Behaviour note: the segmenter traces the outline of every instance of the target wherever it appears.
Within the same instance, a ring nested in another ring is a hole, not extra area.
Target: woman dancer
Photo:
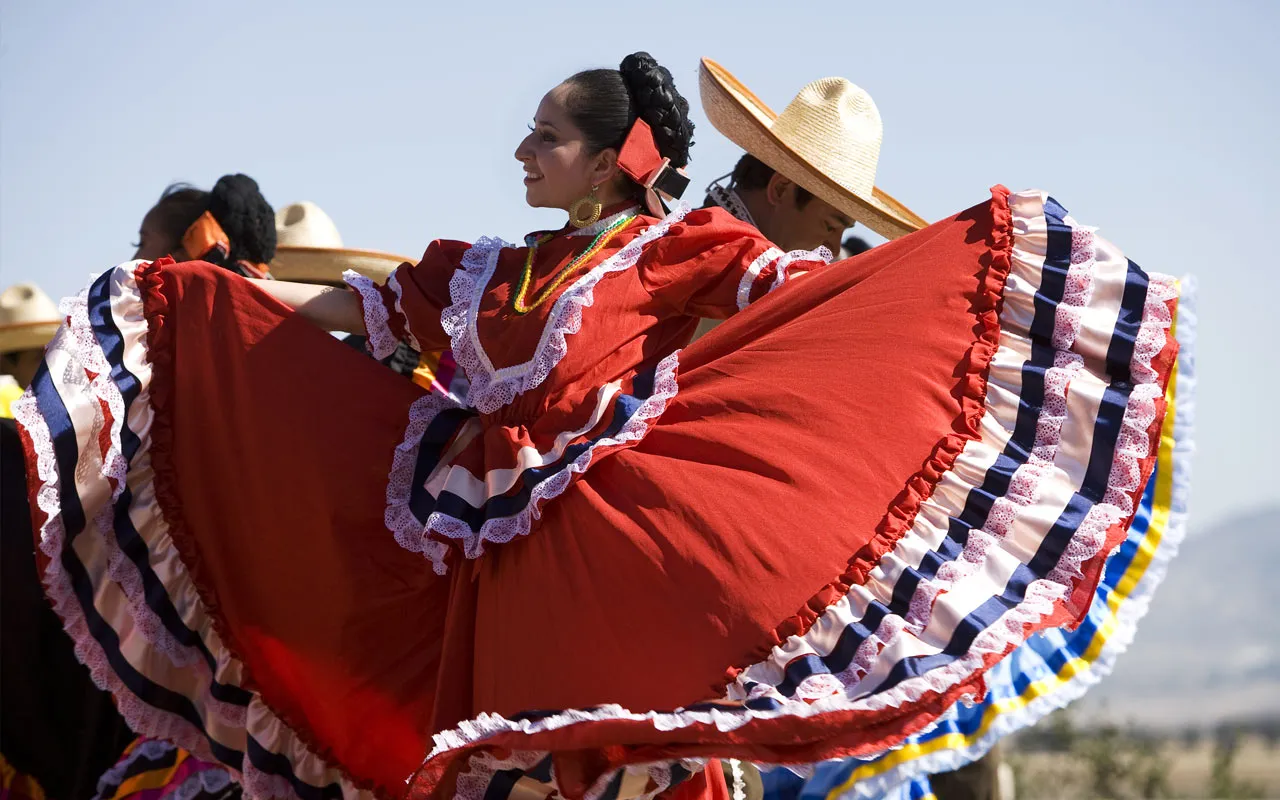
[[[962,696],[982,694],[982,675],[1030,633],[1083,617],[1106,555],[1122,540],[1151,466],[1175,343],[1168,334],[1177,285],[1137,269],[1043,193],[1007,193],[848,262],[826,267],[827,253],[782,253],[720,209],[665,211],[658,195],[679,195],[693,130],[669,72],[637,53],[616,69],[580,72],[546,94],[518,151],[530,204],[566,209],[571,224],[527,237],[524,246],[439,241],[380,286],[353,277],[356,294],[250,281],[197,264],[126,263],[94,282],[50,349],[32,392],[17,405],[33,470],[46,584],[83,656],[135,726],[239,771],[249,796],[506,796],[515,792],[601,798],[723,792],[709,757],[792,763],[882,752],[930,723]],[[312,324],[367,332],[375,356],[405,337],[419,349],[451,349],[471,380],[466,407],[427,393],[339,344]],[[734,317],[688,349],[677,351],[703,317]],[[362,388],[336,397],[325,385]]]

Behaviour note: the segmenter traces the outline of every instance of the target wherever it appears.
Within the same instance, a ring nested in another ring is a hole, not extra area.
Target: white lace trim
[[[157,740],[144,740],[135,747],[128,757],[119,761],[112,767],[102,774],[97,784],[97,793],[93,800],[98,800],[103,794],[116,788],[123,779],[134,763],[142,760],[157,759],[174,750],[175,746],[169,742]]]
[[[1079,369],[1077,353],[1059,352],[1045,379],[1045,397],[1032,453],[1011,479],[1009,490],[993,505],[982,528],[971,531],[961,556],[942,565],[933,579],[919,582],[907,616],[888,615],[858,650],[849,669],[838,676],[816,675],[802,683],[806,698],[829,692],[854,692],[884,651],[905,635],[920,636],[932,621],[935,603],[961,581],[980,572],[988,562],[988,552],[999,548],[1021,512],[1039,502],[1042,486],[1053,479],[1071,372]],[[1006,614],[1004,622],[1013,638],[991,639],[992,653],[1009,641],[1021,642],[1021,625],[1038,622],[1082,578],[1081,566],[1100,551],[1110,527],[1133,514],[1134,506],[1130,494],[1140,488],[1140,462],[1151,452],[1147,430],[1155,418],[1160,387],[1154,383],[1141,383],[1133,387],[1123,416],[1106,493],[1087,513],[1053,570],[1028,588],[1025,601]],[[861,616],[855,609],[856,591],[834,603],[804,637],[792,637],[774,650],[768,659],[743,671],[729,689],[732,698],[769,696],[782,703],[786,699],[772,688],[781,682],[787,665],[797,658],[823,651],[824,631],[841,630]],[[1150,342],[1158,338],[1162,343],[1144,350],[1151,358],[1160,351],[1170,315],[1163,303],[1176,291],[1170,278],[1153,275],[1138,339]],[[1000,625],[983,632],[967,656],[929,674],[939,676],[934,688],[952,685],[981,664],[972,660],[983,639]],[[1095,257],[1095,243],[1091,230],[1087,237],[1073,237],[1072,264],[1087,265],[1082,279],[1087,283]],[[899,552],[912,547],[917,527],[930,525],[929,516],[921,512],[910,530],[881,561],[900,570]],[[1023,246],[1022,236],[1014,234],[1013,262],[1025,269],[1042,263],[1043,256]],[[884,704],[895,707],[919,697],[904,688],[929,676],[907,680],[882,695]],[[1063,296],[1067,309],[1091,295],[1087,287]],[[1029,285],[1007,285],[1005,295],[1020,294],[1025,302],[1034,291]],[[1078,333],[1078,325],[1066,334],[1056,328],[1054,338],[1069,346]],[[1011,432],[1017,419],[995,419],[994,424]],[[1080,315],[1059,313],[1055,321],[1061,326]],[[1000,351],[1008,351],[1010,334],[1002,330]],[[958,516],[962,509],[943,506],[943,516]],[[988,392],[998,383],[993,373]],[[1147,367],[1151,382],[1158,376]],[[938,505],[937,495],[925,503]],[[999,352],[993,364],[1004,360]]]
[[[48,517],[40,533],[40,548],[50,560],[43,576],[46,592],[68,635],[73,639],[76,658],[89,670],[91,678],[98,688],[112,693],[122,717],[133,730],[173,742],[204,760],[214,760],[207,739],[181,717],[146,704],[130,692],[112,669],[106,655],[90,631],[69,577],[62,565],[60,556],[65,542],[65,531],[60,509],[60,488],[51,434],[29,390],[11,406],[17,421],[30,435],[37,458],[37,473],[41,482],[36,494],[36,506]]]
[[[443,329],[450,337],[455,360],[470,380],[467,403],[487,415],[512,402],[516,395],[532,390],[542,383],[567,352],[566,337],[581,330],[583,309],[594,304],[594,287],[605,275],[628,269],[636,263],[646,245],[662,236],[688,213],[689,206],[682,204],[665,218],[648,229],[563,291],[553,305],[532,358],[524,363],[496,369],[479,340],[477,328],[479,307],[495,269],[501,249],[511,246],[499,239],[483,237],[468,250],[450,282],[451,305],[444,310],[441,319]]]
[[[150,705],[133,694],[113,670],[107,656],[88,627],[82,607],[61,559],[66,541],[65,523],[61,514],[61,486],[51,432],[39,410],[31,389],[11,405],[16,421],[28,433],[36,459],[36,505],[47,517],[39,533],[39,547],[50,560],[42,578],[48,597],[73,643],[77,659],[86,666],[96,686],[111,693],[125,722],[137,733],[174,743],[202,761],[219,765],[205,734],[182,717]],[[107,359],[87,323],[87,308],[76,299],[65,304],[77,319],[61,327],[46,351],[51,370],[60,368],[72,391],[88,393],[95,404],[106,402],[114,418],[107,452],[97,469],[108,489],[90,503],[91,495],[81,491],[87,523],[83,534],[112,554],[106,575],[90,575],[96,586],[105,577],[115,581],[130,601],[124,606],[130,621],[106,619],[113,628],[132,624],[156,650],[180,661],[187,660],[174,640],[145,620],[155,615],[129,595],[142,587],[133,563],[119,558],[112,516],[98,506],[112,507],[120,492],[122,408],[112,408],[113,396],[123,401],[114,385],[85,379],[87,385],[77,385],[74,379],[86,370],[106,375]],[[202,679],[202,695],[189,698],[225,731],[227,726],[248,730],[267,749],[285,756],[301,779],[318,786],[338,782],[346,798],[367,797],[314,755],[254,695],[247,709],[215,701]],[[210,622],[184,571],[166,588],[183,620],[191,627],[190,614],[198,615],[202,622],[194,627],[216,660],[219,680],[233,684],[241,668],[210,631]],[[111,304],[117,325],[139,323],[143,318],[142,303],[134,276],[137,260],[112,269]],[[90,429],[76,428],[82,458],[76,473],[95,463],[88,440],[96,442],[105,420],[100,411]],[[246,762],[243,776],[246,796],[254,800],[296,796],[288,784],[274,785],[266,792],[255,790],[253,768]],[[152,563],[174,559],[167,530],[160,535],[165,552],[157,552],[155,541],[148,541]],[[133,510],[151,518],[136,525],[164,525],[154,504]],[[144,385],[132,407],[148,405],[148,374],[134,374]],[[193,669],[206,678],[211,674],[202,657],[175,669]],[[144,428],[142,445],[135,459],[144,459],[148,443]],[[146,359],[144,340],[139,349],[131,358]],[[148,638],[159,630],[158,640]]]
[[[526,772],[537,766],[546,756],[543,754],[525,751],[514,751],[506,757],[500,757],[488,752],[478,752],[469,757],[466,767],[457,775],[454,794],[455,800],[485,800],[486,794],[495,775],[500,772],[516,769]],[[553,763],[551,787],[555,785],[555,776]]]
[[[91,506],[86,504],[85,529],[81,535],[93,537],[102,544],[107,555],[108,576],[118,584],[125,596],[133,623],[148,641],[177,667],[191,669],[209,690],[202,699],[211,713],[230,725],[244,725],[244,708],[217,700],[210,692],[216,673],[195,649],[179,644],[148,604],[141,576],[137,567],[120,548],[114,527],[115,507],[126,485],[128,465],[123,455],[121,434],[127,415],[124,400],[110,374],[111,367],[94,333],[88,315],[88,286],[76,297],[64,299],[59,306],[67,319],[57,338],[63,350],[77,358],[83,371],[72,370],[62,379],[69,380],[82,375],[85,383],[80,386],[96,401],[87,407],[92,409],[94,417],[90,438],[96,443],[106,421],[100,406],[107,405],[112,418],[106,450],[98,460],[99,451],[93,448],[81,452],[82,464],[95,465],[110,490],[110,502],[101,502],[90,516]],[[111,297],[121,291],[137,294],[132,269],[146,262],[134,261],[117,268]],[[58,509],[58,540],[63,539],[61,514]],[[143,391],[136,402],[146,402],[147,394]],[[50,439],[48,457],[54,458]],[[37,451],[46,445],[42,436]],[[60,509],[60,499],[54,499],[55,507]],[[38,435],[29,431],[34,443]],[[45,426],[43,436],[50,436]]]
[[[420,553],[430,561],[436,574],[446,575],[447,544],[428,537],[428,531],[413,513],[409,505],[413,486],[413,480],[421,439],[429,425],[441,411],[458,407],[451,397],[433,391],[413,402],[409,410],[409,421],[403,438],[394,451],[386,492],[387,506],[384,516],[384,522],[400,545],[411,552]]]
[[[196,648],[181,644],[170,632],[148,603],[142,577],[137,566],[120,547],[114,524],[116,506],[125,487],[129,466],[123,454],[121,434],[127,415],[123,398],[110,374],[111,368],[93,330],[88,314],[88,287],[76,297],[65,299],[60,305],[67,318],[65,330],[75,339],[77,356],[84,367],[95,376],[87,384],[91,395],[110,409],[112,420],[107,449],[100,463],[100,472],[111,488],[111,500],[101,504],[92,519],[86,519],[85,535],[94,535],[103,545],[108,557],[108,576],[119,585],[127,600],[134,624],[147,640],[177,667],[191,669],[210,690],[202,700],[214,715],[231,725],[244,726],[245,708],[216,699],[211,692],[212,682],[234,676],[234,669],[219,677]],[[129,280],[116,291],[136,292],[136,286],[129,271]],[[96,432],[105,422],[99,407],[94,405]],[[138,396],[135,405],[148,403],[148,393],[144,390]],[[81,458],[91,460],[95,454],[85,453]]]
[[[366,334],[367,349],[375,359],[380,361],[392,356],[400,342],[390,330],[388,312],[376,283],[371,279],[353,270],[346,270],[343,274],[343,281],[360,295]]]
[[[1015,711],[999,713],[981,736],[958,747],[949,747],[903,762],[881,772],[857,779],[845,797],[852,798],[876,798],[903,782],[923,776],[958,769],[985,756],[996,743],[1008,735],[1033,725],[1057,709],[1065,708],[1110,674],[1116,661],[1130,647],[1138,627],[1185,536],[1190,488],[1191,456],[1194,452],[1196,315],[1194,280],[1184,277],[1177,311],[1176,339],[1180,344],[1175,389],[1172,491],[1167,524],[1145,570],[1114,614],[1115,626],[1092,664],[1077,670],[1054,691],[1040,694]],[[987,703],[974,709],[980,713],[986,711]],[[948,716],[964,713],[953,707]],[[870,761],[860,770],[874,765]]]
[[[978,635],[965,655],[926,674],[910,678],[880,693],[858,695],[858,684],[841,681],[841,691],[788,698],[775,689],[788,663],[799,652],[822,652],[806,640],[824,630],[840,629],[858,616],[851,613],[849,594],[832,604],[804,637],[794,637],[773,651],[766,660],[743,671],[727,693],[727,699],[771,697],[778,707],[760,711],[739,707],[636,713],[615,704],[587,710],[571,709],[535,720],[509,720],[499,714],[484,714],[435,735],[428,761],[453,750],[483,746],[484,740],[501,733],[514,732],[529,736],[585,723],[604,721],[643,723],[661,731],[674,731],[694,725],[711,725],[725,734],[758,720],[782,717],[808,718],[835,712],[874,711],[901,707],[954,686],[984,668],[985,656],[1004,653],[1007,647],[1024,642],[1024,626],[1041,622],[1081,576],[1081,566],[1100,551],[1108,527],[1134,511],[1128,493],[1136,490],[1138,461],[1149,454],[1148,428],[1153,421],[1159,388],[1149,383],[1134,387],[1124,413],[1121,435],[1104,501],[1095,505],[1049,575],[1028,585],[1023,601]],[[1154,341],[1169,324],[1156,306],[1162,299],[1170,299],[1177,293],[1172,280],[1154,274],[1139,338],[1149,343],[1141,353],[1159,353]],[[873,643],[855,657],[854,668],[865,675],[870,665],[864,657],[885,651],[908,625],[905,619],[889,617],[871,637]],[[1150,370],[1150,364],[1135,365],[1135,376]],[[748,674],[759,680],[749,689],[743,682]],[[626,738],[626,732],[612,726],[613,735]]]
[[[75,341],[77,354],[86,368],[95,374],[88,386],[90,393],[109,408],[112,419],[108,447],[100,463],[100,472],[111,488],[111,502],[103,503],[93,519],[87,521],[87,532],[99,535],[109,551],[109,576],[124,588],[136,623],[149,641],[178,666],[193,666],[200,660],[197,652],[178,643],[146,602],[141,576],[136,567],[120,549],[114,533],[114,508],[126,485],[128,466],[121,449],[121,433],[126,415],[123,398],[110,374],[111,368],[98,343],[88,316],[88,286],[77,297],[61,300],[60,311],[66,317],[65,329]],[[96,408],[96,428],[105,421]]]
[[[171,794],[167,796],[166,800],[192,800],[202,794],[212,794],[226,790],[235,780],[229,771],[218,768],[207,770],[203,770],[186,778]]]
[[[777,262],[775,278],[768,291],[773,292],[790,279],[790,268],[793,264],[806,262],[826,265],[830,263],[833,257],[831,251],[824,245],[812,250],[798,250],[790,251]]]
[[[468,757],[466,765],[457,776],[454,794],[455,800],[484,800],[496,775],[500,772],[515,770],[525,773],[534,768],[546,757],[545,753],[529,751],[512,751],[503,757],[487,751],[478,751]],[[622,772],[624,784],[619,794],[620,800],[651,800],[672,786],[671,762],[656,762],[646,764],[630,765],[607,772],[600,776],[583,795],[583,800],[598,800]],[[517,786],[528,783],[530,791],[538,791],[537,786],[550,797],[552,792],[560,793],[553,762],[549,783],[522,776],[517,782]],[[705,760],[683,760],[678,762],[693,775],[705,768]],[[642,780],[649,791],[630,793],[628,789],[636,788],[636,784],[627,786],[629,776],[634,776],[637,783]]]
[[[747,800],[746,791],[745,776],[741,762],[737,759],[728,759],[728,764],[732,778],[732,784],[730,788],[732,800]]]
[[[483,554],[485,543],[500,544],[528,534],[534,519],[539,519],[542,504],[562,494],[569,486],[574,475],[584,473],[591,464],[596,450],[642,439],[653,421],[661,416],[670,400],[678,393],[678,359],[680,350],[662,360],[656,367],[653,392],[637,409],[615,436],[600,439],[554,475],[533,487],[528,504],[515,516],[486,519],[479,532],[473,530],[469,524],[441,512],[432,512],[424,526],[414,515],[409,505],[413,474],[422,435],[436,415],[451,404],[434,394],[421,398],[411,406],[409,423],[402,443],[396,447],[387,493],[388,504],[385,519],[397,542],[408,551],[424,554],[437,574],[445,575],[448,546],[430,535],[434,534],[459,542],[467,558],[478,558]]]
[[[136,746],[126,759],[118,762],[99,779],[94,800],[99,800],[108,792],[114,793],[135,763],[146,760],[154,760],[176,751],[176,747],[170,742],[148,739]],[[170,800],[192,800],[203,793],[210,794],[220,792],[236,781],[229,769],[212,765],[191,775],[164,796]]]
[[[761,273],[770,266],[775,266],[774,278],[765,294],[773,292],[789,280],[789,269],[792,264],[802,262],[819,262],[824,265],[830,263],[832,255],[829,249],[823,246],[811,251],[797,250],[786,253],[775,247],[771,247],[755,259],[744,274],[739,283],[736,295],[737,308],[741,311],[750,305],[752,291]]]
[[[766,267],[784,256],[783,252],[775,247],[770,247],[753,260],[739,282],[736,297],[737,310],[745,310],[750,303],[750,296],[755,282]]]
[[[391,290],[395,298],[394,310],[399,318],[406,321],[404,326],[406,343],[416,351],[421,352],[422,348],[412,331],[412,327],[407,324],[407,317],[403,311],[402,302],[403,289],[394,271],[387,279],[387,285]]]

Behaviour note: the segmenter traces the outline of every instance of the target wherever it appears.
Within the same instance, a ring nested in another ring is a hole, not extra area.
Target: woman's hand
[[[359,303],[354,293],[344,288],[273,280],[251,280],[256,286],[293,309],[309,321],[326,331],[337,331],[360,334],[365,334],[365,326]]]

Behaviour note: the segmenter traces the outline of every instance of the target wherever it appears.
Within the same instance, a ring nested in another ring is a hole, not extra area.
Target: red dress
[[[126,264],[106,274],[67,307],[68,321],[18,412],[25,432],[47,589],[83,657],[135,727],[240,772],[250,796],[335,797],[360,793],[503,798],[520,788],[595,799],[724,791],[707,758],[799,763],[882,752],[927,725],[960,697],[982,693],[982,673],[1032,632],[1081,618],[1106,555],[1122,538],[1149,473],[1175,341],[1167,335],[1177,284],[1141,271],[1040,192],[1010,196],[1000,188],[989,202],[848,261],[826,266],[816,254],[783,254],[718,208],[633,221],[543,304],[521,316],[510,305],[528,251],[491,241],[433,243],[420,265],[401,267],[384,287],[356,281],[375,353],[405,338],[421,350],[451,348],[471,383],[466,407],[429,393],[334,341],[240,278],[202,265]],[[541,247],[528,297],[535,297],[591,240],[562,234]],[[682,351],[700,316],[727,316],[751,307]]]

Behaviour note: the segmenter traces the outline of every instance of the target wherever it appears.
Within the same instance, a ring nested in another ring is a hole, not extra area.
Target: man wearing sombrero
[[[824,78],[807,84],[778,116],[723,67],[709,59],[701,60],[700,89],[704,111],[714,127],[746,152],[732,172],[708,186],[708,200],[760,229],[764,235],[784,250],[814,249],[822,245],[839,254],[844,231],[859,222],[891,240],[926,226],[927,222],[873,184],[883,131],[879,113],[870,95],[844,78]]]
[[[1187,477],[1186,462],[1193,422],[1185,395],[1194,383],[1194,313],[1176,319],[1173,329],[1180,347],[1178,371],[1164,393],[1168,409],[1152,484],[1159,488],[1145,494],[1135,515],[1150,524],[1135,525],[1123,546],[1110,557],[1106,578],[1096,585],[1088,619],[1077,627],[1049,628],[1021,645],[999,668],[986,676],[985,695],[968,704],[955,704],[935,727],[913,735],[887,755],[830,760],[801,775],[781,768],[762,776],[764,800],[835,800],[846,797],[993,797],[1012,785],[998,748],[1002,738],[1073,702],[1105,676],[1127,644],[1185,530]],[[841,77],[821,79],[806,85],[779,116],[717,63],[704,58],[700,72],[701,97],[707,117],[720,132],[747,152],[724,185],[712,183],[707,199],[756,226],[782,248],[812,248],[839,239],[844,223],[860,222],[891,240],[926,226],[925,221],[873,185],[883,126],[871,96]],[[738,762],[727,762],[731,786],[752,767]]]
[[[10,419],[9,403],[20,395],[31,380],[42,359],[44,347],[57,331],[62,319],[54,302],[36,284],[24,283],[7,288],[0,296],[0,373],[3,377],[0,386],[0,416]]]
[[[811,82],[800,91],[780,116],[776,114],[716,61],[704,58],[700,67],[700,93],[705,114],[718,131],[746,151],[731,172],[708,185],[705,206],[718,205],[740,219],[757,227],[766,237],[785,251],[810,250],[823,246],[840,258],[844,233],[858,222],[892,240],[925,226],[927,222],[873,184],[883,131],[879,113],[869,94],[844,78],[826,78]],[[714,328],[720,321],[704,320],[694,338]]]
[[[882,122],[871,95],[846,79],[837,77],[815,80],[804,87],[779,116],[717,62],[703,58],[700,70],[700,90],[705,113],[717,130],[746,151],[732,172],[709,185],[706,205],[717,205],[756,227],[783,250],[826,248],[840,255],[845,231],[860,222],[890,240],[927,226],[927,222],[873,184],[882,136]],[[800,793],[805,782],[786,771],[766,775],[759,790],[768,800],[782,800]],[[946,779],[965,783],[962,794],[974,783],[990,785],[1000,762],[997,756],[980,760]],[[729,764],[725,769],[737,779],[734,769],[756,782],[751,764]],[[714,326],[704,322],[702,332]]]
[[[870,94],[843,78],[824,78],[805,85],[779,117],[717,62],[703,58],[700,70],[700,90],[705,114],[720,132],[746,151],[731,172],[708,186],[705,206],[717,205],[758,229],[783,250],[811,250],[823,246],[840,255],[845,232],[859,221],[891,240],[923,227],[928,223],[873,185],[883,125]],[[782,800],[797,796],[805,781],[785,771],[766,775],[762,782],[753,764],[725,761],[726,777],[730,786],[751,786],[750,795]],[[706,319],[698,331],[703,334],[717,323]]]

